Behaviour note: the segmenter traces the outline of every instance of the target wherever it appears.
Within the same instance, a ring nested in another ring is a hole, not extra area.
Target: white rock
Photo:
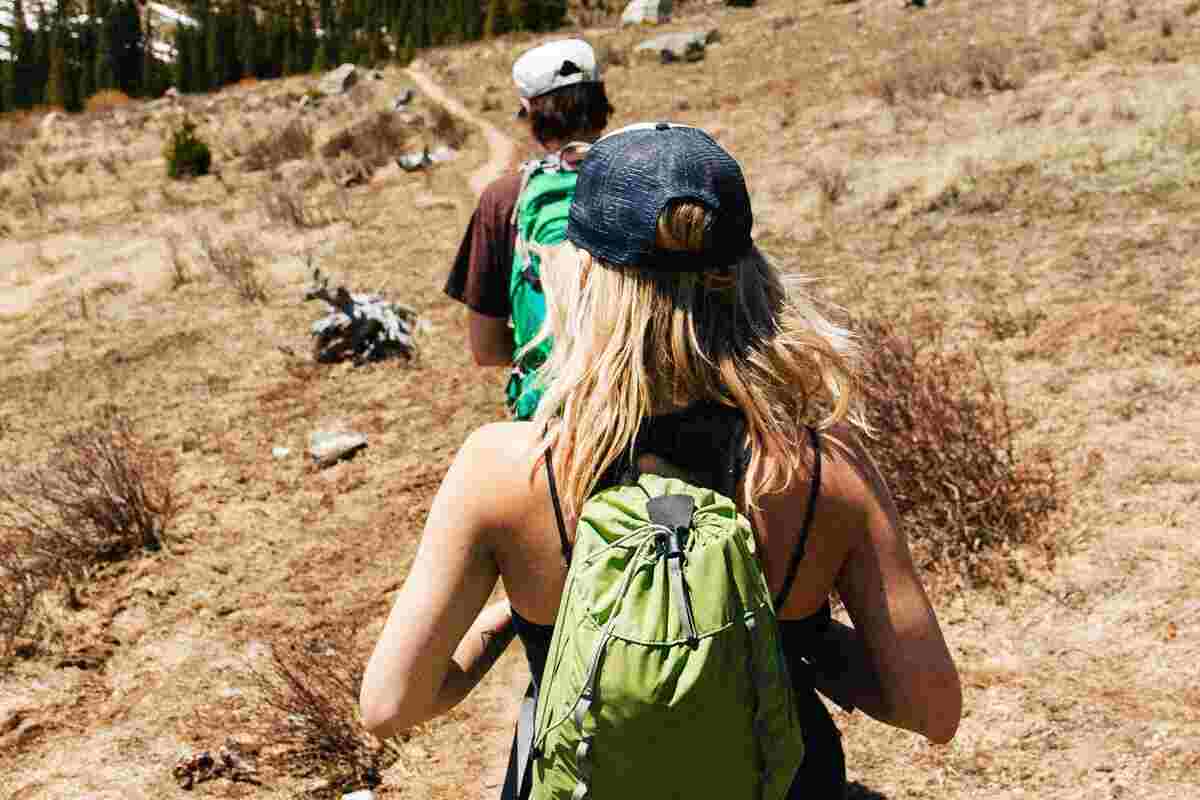
[[[661,24],[669,21],[672,13],[672,0],[632,0],[623,11],[620,22],[621,26],[644,24]]]
[[[365,435],[352,432],[328,432],[318,431],[311,434],[309,452],[314,461],[320,466],[328,466],[344,458],[350,457],[359,450],[367,446],[367,439]]]

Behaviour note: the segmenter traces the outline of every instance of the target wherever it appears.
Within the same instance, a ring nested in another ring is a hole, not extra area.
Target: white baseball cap
[[[591,45],[580,39],[566,39],[549,42],[523,53],[513,65],[512,75],[520,96],[526,99],[537,97],[569,85],[601,81],[601,70]]]

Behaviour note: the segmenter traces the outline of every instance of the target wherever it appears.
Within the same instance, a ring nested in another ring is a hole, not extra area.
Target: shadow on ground
[[[847,787],[847,791],[845,796],[846,800],[889,800],[886,796],[867,787],[857,782],[850,782]]]

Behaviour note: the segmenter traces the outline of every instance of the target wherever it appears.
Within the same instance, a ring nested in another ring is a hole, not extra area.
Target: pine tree
[[[248,0],[238,0],[238,24],[236,41],[238,57],[237,59],[240,77],[247,78],[256,77],[258,70],[258,29],[256,15]]]
[[[47,68],[47,77],[44,103],[55,108],[66,109],[68,93],[67,87],[66,38],[64,21],[56,20],[53,24],[52,30],[48,32],[49,38],[49,48]]]
[[[114,88],[116,84],[116,72],[113,35],[114,36],[113,20],[106,3],[97,7],[98,30],[97,43],[95,50],[93,87],[97,91]]]
[[[324,71],[335,68],[339,65],[340,47],[339,48],[337,25],[332,0],[320,0],[320,21],[321,39],[314,65],[314,69],[318,71]]]
[[[179,24],[176,29],[175,40],[174,84],[179,92],[190,92],[194,89],[193,60],[194,47],[191,40],[192,34],[190,27],[184,24]]]
[[[301,53],[300,64],[300,70],[305,72],[313,69],[318,47],[318,42],[311,8],[306,1],[301,3],[299,7],[300,19],[300,32],[299,37]]]
[[[211,66],[208,62],[208,49],[207,44],[208,32],[212,22],[209,0],[193,0],[192,17],[197,24],[195,29],[189,32],[188,38],[191,49],[191,91],[205,92],[215,85],[211,78]]]

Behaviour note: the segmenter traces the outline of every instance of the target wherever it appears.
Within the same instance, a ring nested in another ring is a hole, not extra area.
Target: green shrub
[[[165,148],[164,153],[167,163],[168,176],[173,179],[205,175],[209,173],[212,160],[211,150],[207,144],[196,135],[196,123],[185,117],[179,125],[172,132]]]

